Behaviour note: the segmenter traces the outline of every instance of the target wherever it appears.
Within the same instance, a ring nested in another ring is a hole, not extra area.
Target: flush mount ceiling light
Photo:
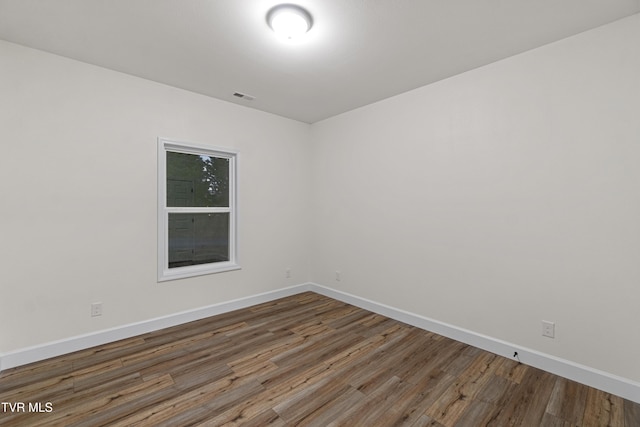
[[[278,35],[284,38],[291,40],[303,35],[310,30],[313,24],[312,18],[308,11],[299,6],[291,4],[282,4],[271,8],[267,14],[267,22],[270,28]]]

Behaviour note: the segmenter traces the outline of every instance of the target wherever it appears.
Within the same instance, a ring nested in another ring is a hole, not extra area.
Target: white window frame
[[[238,262],[237,233],[237,174],[238,152],[230,149],[213,147],[171,140],[163,138],[158,138],[158,282],[241,269]],[[167,207],[167,169],[166,160],[168,151],[197,155],[205,155],[214,157],[229,159],[229,207],[187,207]],[[229,213],[230,218],[229,237],[229,260],[227,261],[171,268],[168,267],[168,243],[169,213]]]

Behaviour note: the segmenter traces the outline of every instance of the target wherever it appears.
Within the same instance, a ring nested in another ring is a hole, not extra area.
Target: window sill
[[[209,265],[183,267],[179,267],[168,270],[159,271],[158,282],[162,282],[181,279],[218,273],[236,270],[240,270],[241,266],[237,264],[228,262],[226,263],[219,263],[222,265],[217,265],[213,267]]]

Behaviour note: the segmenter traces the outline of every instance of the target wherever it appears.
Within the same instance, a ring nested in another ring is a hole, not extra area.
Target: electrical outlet
[[[542,324],[542,335],[546,337],[553,338],[554,338],[555,334],[555,324],[554,322],[544,321],[543,319]]]
[[[102,303],[100,302],[96,302],[98,303],[92,303],[91,306],[91,316],[94,317],[101,316],[102,314]]]
[[[287,278],[291,278],[291,268],[286,268],[285,273],[285,277]]]
[[[336,271],[335,274],[335,281],[341,281],[341,273],[340,271]]]

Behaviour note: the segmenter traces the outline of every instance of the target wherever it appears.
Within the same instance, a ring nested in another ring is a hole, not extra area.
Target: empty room
[[[640,426],[640,0],[299,0],[0,0],[0,195],[0,425],[7,426],[294,426]]]

